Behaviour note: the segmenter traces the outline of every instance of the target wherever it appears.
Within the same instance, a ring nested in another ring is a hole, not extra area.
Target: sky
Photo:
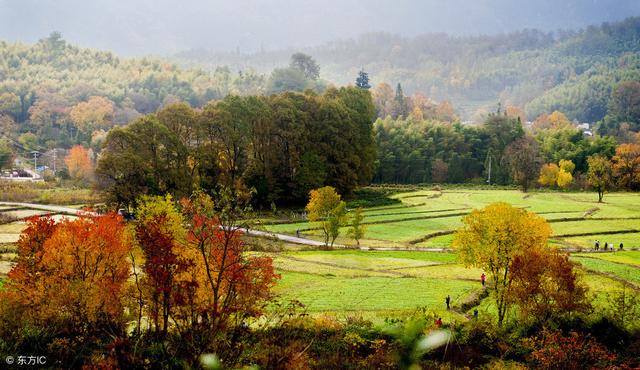
[[[166,55],[190,49],[251,52],[320,45],[333,40],[353,38],[367,32],[386,32],[408,36],[437,32],[459,35],[496,34],[528,28],[535,28],[547,31],[562,29],[579,29],[591,24],[620,20],[630,16],[640,15],[640,0],[322,0],[70,0],[0,0],[0,40],[34,42],[57,30],[71,43],[86,47],[109,50],[125,56]]]

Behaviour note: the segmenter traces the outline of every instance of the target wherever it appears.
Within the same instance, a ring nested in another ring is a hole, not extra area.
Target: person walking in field
[[[481,278],[481,283],[484,288],[485,284],[486,277],[484,273],[482,273]]]
[[[619,246],[619,250],[622,251],[623,249],[623,243],[621,242]]]
[[[447,310],[450,310],[450,296],[448,295],[445,300],[446,304]]]
[[[478,309],[477,308],[475,309],[474,310],[473,316],[475,320],[476,319],[478,318]]]
[[[606,243],[605,241],[604,247],[604,251],[607,251],[608,245],[607,241]]]
[[[439,328],[442,326],[442,319],[440,318],[438,318],[435,322],[436,327]]]
[[[595,242],[595,248],[594,246],[595,251],[598,251],[599,249],[599,242],[597,239]]]

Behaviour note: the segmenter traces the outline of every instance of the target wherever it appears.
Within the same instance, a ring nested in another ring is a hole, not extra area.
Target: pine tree
[[[356,85],[358,88],[365,89],[370,89],[371,87],[370,83],[369,82],[369,78],[368,73],[362,70],[361,70],[358,75],[357,79],[356,80]]]
[[[408,113],[408,108],[406,99],[403,92],[402,87],[400,83],[397,83],[396,94],[394,101],[393,108],[393,114],[394,118],[401,117],[407,117]]]

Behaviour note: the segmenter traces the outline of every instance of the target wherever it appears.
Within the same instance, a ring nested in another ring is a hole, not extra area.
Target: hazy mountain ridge
[[[640,51],[640,18],[634,17],[620,22],[591,26],[579,31],[560,31],[552,33],[535,30],[525,30],[497,36],[457,37],[441,34],[431,34],[411,38],[381,33],[366,34],[357,39],[337,41],[318,47],[246,54],[238,53],[217,53],[204,50],[192,50],[177,54],[174,59],[182,65],[209,68],[228,66],[233,70],[253,69],[265,74],[275,67],[286,65],[291,54],[299,50],[311,55],[321,64],[321,77],[338,84],[353,83],[358,70],[362,68],[369,72],[373,83],[387,82],[392,85],[400,81],[407,92],[421,92],[437,100],[451,100],[464,118],[469,118],[479,109],[489,109],[498,102],[526,107],[530,119],[552,108],[543,96],[566,83],[569,89],[578,83],[585,73],[600,74],[611,69],[636,68],[636,64],[620,62],[620,56],[628,59]],[[561,105],[572,119],[595,121],[603,118],[599,108],[589,113],[582,113],[570,103]],[[614,80],[601,85],[595,95],[609,94]],[[596,104],[600,101],[578,102],[575,105]]]

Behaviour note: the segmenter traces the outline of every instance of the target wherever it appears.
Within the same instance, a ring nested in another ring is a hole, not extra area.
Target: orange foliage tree
[[[92,169],[92,165],[88,150],[81,145],[74,145],[65,157],[64,160],[69,172],[70,177],[77,181],[87,180],[91,173]]]
[[[616,152],[612,160],[613,173],[619,186],[633,190],[640,190],[640,145],[636,144],[621,144],[616,148]]]
[[[95,332],[101,325],[122,324],[123,315],[122,294],[129,275],[129,265],[127,258],[132,240],[120,216],[112,214],[99,217],[83,217],[73,220],[65,219],[56,225],[50,218],[35,218],[28,221],[28,226],[18,242],[19,254],[18,261],[10,273],[7,285],[2,298],[12,302],[24,313],[24,318],[40,326],[59,325],[60,330],[78,334]]]
[[[569,260],[567,255],[547,249],[532,249],[515,256],[511,264],[511,271],[513,282],[509,295],[511,302],[518,305],[523,318],[532,318],[537,320],[544,321],[558,315],[567,314],[578,311],[584,311],[590,307],[586,296],[587,288],[581,284],[574,268],[574,263]]]
[[[261,314],[262,303],[271,298],[271,289],[279,277],[274,271],[271,257],[250,257],[246,255],[244,242],[240,239],[242,232],[237,223],[241,220],[245,203],[240,196],[224,188],[217,195],[214,202],[210,196],[198,192],[190,199],[183,199],[182,204],[189,223],[187,241],[197,254],[196,266],[197,276],[197,309],[204,325],[211,329],[222,329],[230,325],[241,323],[244,319]]]

